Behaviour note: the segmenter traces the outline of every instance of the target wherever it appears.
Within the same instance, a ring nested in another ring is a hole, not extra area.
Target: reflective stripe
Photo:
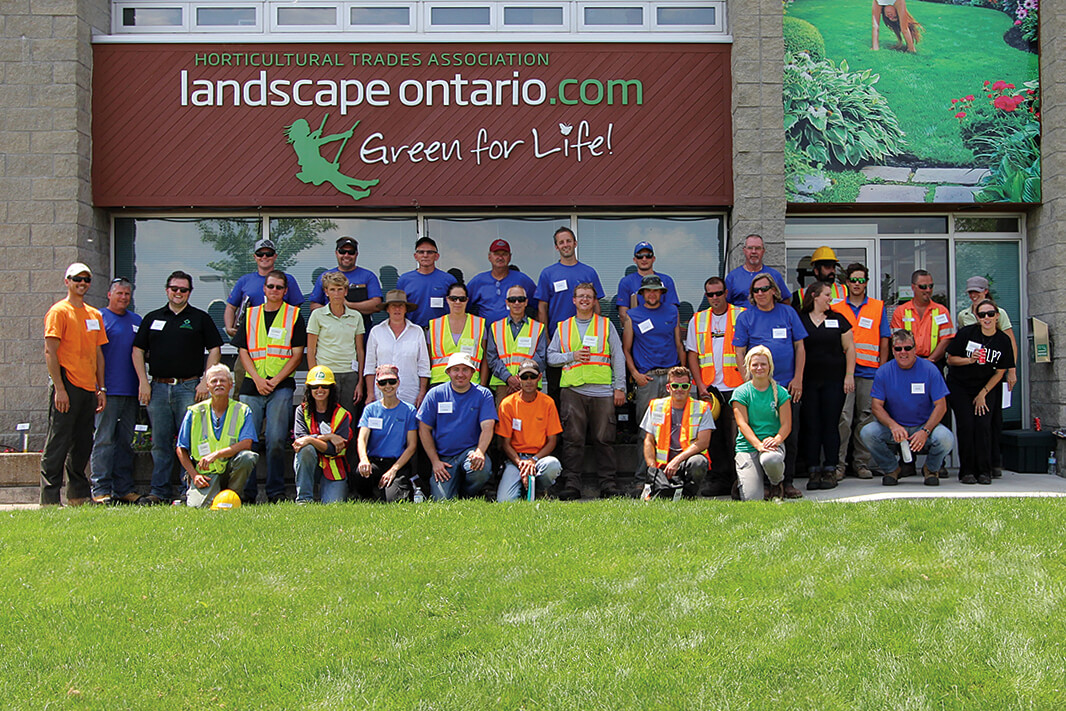
[[[346,446],[338,449],[335,455],[326,455],[319,452],[319,464],[322,468],[324,477],[329,480],[336,481],[345,479],[348,471],[348,465],[345,453]],[[331,432],[336,432],[343,422],[345,416],[349,415],[348,411],[339,406],[335,406],[331,419]],[[311,436],[319,436],[314,430],[314,420],[306,404],[303,409],[303,419]]]
[[[585,334],[596,336],[598,350],[590,349],[590,360],[586,363],[571,362],[563,366],[559,387],[570,387],[586,384],[611,384],[612,380],[609,339],[610,322],[606,317],[593,315]],[[583,346],[576,315],[560,323],[558,329],[560,344],[560,351],[564,353],[580,350]]]
[[[930,353],[936,349],[939,338],[940,325],[936,324],[935,319],[937,315],[942,313],[949,316],[947,323],[950,323],[950,316],[947,311],[933,302],[925,315],[933,320],[930,326]],[[908,308],[904,310],[904,328],[908,331],[913,331],[913,325],[916,319],[915,313],[912,309]]]
[[[672,417],[671,398],[653,399],[649,406],[649,411],[654,419],[662,418],[662,423],[657,425],[656,442],[656,466],[660,468],[665,467],[669,461],[670,434],[672,429]],[[710,406],[707,402],[689,397],[686,410],[679,434],[680,451],[684,451],[690,444],[692,440],[692,433],[698,433],[698,427],[703,415]],[[709,457],[705,451],[703,455]]]
[[[847,293],[846,286],[835,281],[830,287],[831,305],[839,303],[843,301],[847,298]],[[805,288],[801,287],[797,290],[798,296],[798,301],[802,304],[803,297],[805,292]]]
[[[270,338],[265,322],[265,305],[250,307],[247,314],[246,329],[247,349],[258,373],[261,377],[270,378],[281,372],[287,362],[292,356],[291,342],[296,319],[299,313],[299,307],[283,303],[274,319],[272,328],[282,327],[283,331],[281,338]]]
[[[857,365],[873,368],[878,368],[880,363],[880,330],[881,320],[884,316],[883,302],[879,300],[868,298],[867,302],[861,307],[857,318],[847,301],[830,307],[832,311],[844,317],[852,326]],[[871,327],[863,328],[860,324],[862,318],[868,318],[871,322]]]
[[[711,386],[714,382],[716,374],[713,356],[712,310],[708,309],[696,314],[696,336],[697,346],[701,348],[698,353],[701,378],[706,386]],[[723,381],[727,388],[734,388],[744,383],[737,365],[735,349],[732,343],[736,321],[739,315],[745,309],[730,304],[727,311],[726,328],[723,343]]]
[[[466,321],[458,342],[455,341],[447,322],[448,316],[443,316],[431,321],[429,325],[429,343],[431,366],[431,385],[448,381],[446,370],[448,359],[454,353],[461,351],[460,343],[467,341],[475,346],[475,352],[471,356],[475,364],[475,372],[470,381],[474,384],[480,384],[480,369],[484,354],[485,322],[483,318],[467,314]]]
[[[536,351],[536,346],[544,331],[544,324],[532,319],[527,319],[525,324],[519,330],[517,334],[513,335],[510,325],[510,317],[506,317],[492,324],[491,331],[500,361],[512,375],[516,375],[520,364],[523,360],[532,359]],[[530,349],[519,349],[517,345],[517,339],[526,337],[530,338]],[[493,374],[490,381],[490,387],[496,387],[505,383]]]
[[[223,421],[221,438],[215,438],[209,412],[211,404],[210,399],[187,407],[193,414],[190,430],[190,444],[194,450],[189,454],[195,462],[201,458],[199,445],[206,443],[211,453],[231,446],[238,441],[237,437],[245,417],[246,410],[239,401],[230,400]],[[228,460],[215,460],[208,465],[207,473],[218,474],[225,472]]]

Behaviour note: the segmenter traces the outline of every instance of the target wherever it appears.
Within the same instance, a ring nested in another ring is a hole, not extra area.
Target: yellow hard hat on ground
[[[335,380],[333,372],[328,367],[319,365],[311,368],[307,375],[306,384],[307,387],[318,385],[335,385]]]
[[[823,261],[839,262],[839,261],[834,251],[829,246],[822,246],[817,248],[811,256],[811,262],[812,264],[816,262]]]
[[[210,509],[213,510],[225,510],[238,508],[242,505],[240,498],[236,492],[230,489],[226,489],[219,492],[213,500]]]

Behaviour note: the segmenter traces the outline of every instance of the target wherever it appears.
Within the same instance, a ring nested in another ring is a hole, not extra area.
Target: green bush
[[[798,147],[817,165],[856,166],[869,161],[881,162],[887,157],[901,153],[905,142],[905,134],[900,128],[897,118],[887,101],[874,87],[881,77],[869,71],[851,72],[845,60],[838,66],[829,60],[815,61],[805,54],[786,54],[783,82],[784,120],[787,141]]]
[[[814,61],[824,59],[826,55],[824,39],[818,29],[812,23],[786,15],[783,19],[783,35],[785,52],[795,54],[807,52]]]

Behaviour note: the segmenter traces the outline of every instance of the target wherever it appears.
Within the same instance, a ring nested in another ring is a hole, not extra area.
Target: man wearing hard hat
[[[844,285],[836,282],[836,272],[839,262],[834,251],[829,246],[819,246],[811,256],[811,265],[814,277],[819,281],[826,283],[830,287],[831,303],[835,304],[847,298],[847,292]],[[802,305],[805,290],[802,286],[797,292],[798,296],[797,308]]]

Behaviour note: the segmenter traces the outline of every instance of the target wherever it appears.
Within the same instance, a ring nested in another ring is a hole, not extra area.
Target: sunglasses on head
[[[269,284],[265,284],[265,288],[271,290],[283,290],[287,288],[287,285]]]
[[[919,289],[926,290],[932,290],[934,285],[931,283],[929,284],[915,284],[914,286]]]
[[[255,257],[260,258],[266,258],[275,256],[276,253],[273,251],[262,251],[255,253]]]
[[[913,345],[905,345],[903,346],[894,346],[893,349],[896,352],[909,352],[915,349]]]
[[[997,312],[993,311],[984,311],[976,313],[979,318],[994,318],[998,316]]]
[[[77,275],[69,277],[69,280],[76,283],[91,283],[92,279],[90,276],[85,276]]]
[[[705,293],[708,298],[713,298],[722,296],[725,292],[723,289],[718,291],[706,291]]]
[[[384,378],[376,380],[379,386],[392,386],[398,384],[398,379],[394,378]]]
[[[355,255],[358,253],[355,249],[349,248],[337,249],[337,253],[343,255]]]
[[[527,296],[510,296],[505,298],[508,303],[523,303],[527,301]]]
[[[690,389],[692,383],[671,382],[667,384],[668,388],[675,390],[681,390],[686,391]]]
[[[772,290],[772,286],[766,285],[768,286],[753,287],[752,290],[755,293],[764,293]]]
[[[469,298],[466,296],[461,296],[455,295],[457,296],[447,296],[448,300],[453,302],[462,303],[466,302]]]
[[[848,280],[851,283],[859,284],[863,284],[867,283],[868,279],[864,277],[849,277]]]
[[[168,285],[168,289],[172,291],[184,294],[191,291],[191,287],[184,287],[180,286]]]
[[[540,377],[539,373],[533,374],[535,373],[527,373],[522,374],[518,376],[521,380],[534,380]]]

